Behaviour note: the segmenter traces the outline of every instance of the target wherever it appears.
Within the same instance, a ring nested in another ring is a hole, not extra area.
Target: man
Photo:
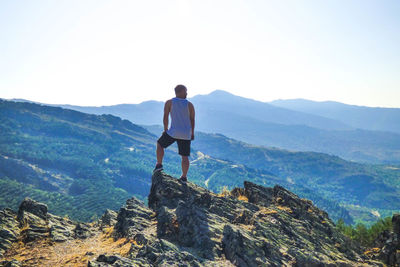
[[[177,85],[175,88],[175,97],[167,101],[164,106],[164,114],[163,119],[164,131],[158,140],[156,153],[157,157],[157,163],[153,173],[160,171],[163,169],[162,163],[164,154],[164,149],[166,148],[176,141],[178,146],[178,152],[182,158],[181,164],[182,170],[182,174],[179,180],[183,182],[187,182],[187,174],[189,167],[190,145],[192,140],[194,140],[195,112],[193,104],[186,99],[187,95],[187,88],[183,85]],[[169,115],[171,115],[171,125],[168,130],[169,120]]]

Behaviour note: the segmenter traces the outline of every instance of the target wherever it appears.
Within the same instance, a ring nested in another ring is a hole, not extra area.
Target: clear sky
[[[86,105],[108,105],[122,103],[137,103],[147,100],[165,100],[173,96],[173,88],[178,84],[187,85],[189,97],[198,94],[206,94],[217,89],[225,90],[237,95],[264,101],[279,99],[302,98],[321,101],[332,100],[352,104],[371,106],[400,107],[400,1],[376,0],[292,0],[200,0],[196,1],[184,0],[135,1],[131,0],[80,0],[34,1],[0,0],[0,98],[23,98],[46,103]]]

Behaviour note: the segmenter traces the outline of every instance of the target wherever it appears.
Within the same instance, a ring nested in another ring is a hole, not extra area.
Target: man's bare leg
[[[183,177],[187,177],[187,175],[189,167],[189,161],[188,156],[182,156],[182,163],[181,161],[182,169],[182,175]]]
[[[157,141],[157,147],[156,151],[157,159],[157,164],[162,164],[163,159],[164,155],[164,149]]]

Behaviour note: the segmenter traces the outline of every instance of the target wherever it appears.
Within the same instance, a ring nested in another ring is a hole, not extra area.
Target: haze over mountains
[[[400,163],[400,109],[360,107],[331,102],[322,103],[303,100],[279,100],[268,103],[258,101],[237,96],[221,90],[217,90],[207,95],[198,95],[188,99],[194,103],[196,110],[196,130],[211,133],[220,133],[232,138],[256,145],[278,147],[298,151],[310,151],[321,152],[340,156],[348,160],[375,163],[389,163],[396,164]],[[94,114],[112,114],[142,125],[162,125],[163,102],[157,101],[147,101],[139,104],[123,104],[110,106],[90,107],[67,105],[60,105],[63,107]]]
[[[341,121],[356,128],[381,131],[388,131],[400,133],[400,108],[391,108],[369,107],[343,104],[338,102],[330,101],[319,102],[302,99],[292,99],[290,100],[276,100],[269,103],[271,104],[280,107],[311,114],[318,114],[327,118]]]

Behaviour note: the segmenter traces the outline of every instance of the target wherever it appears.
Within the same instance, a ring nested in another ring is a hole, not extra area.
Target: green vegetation
[[[21,200],[27,196],[48,204],[50,212],[60,215],[67,215],[74,219],[86,221],[103,213],[105,209],[117,209],[124,203],[126,199],[134,195],[141,199],[145,198],[149,189],[151,173],[150,147],[151,135],[144,129],[131,123],[109,115],[97,116],[64,109],[25,103],[20,103],[0,101],[0,176],[1,180],[0,201],[0,207],[9,207],[16,209]]]
[[[339,219],[336,224],[337,229],[345,235],[354,240],[358,242],[362,245],[366,247],[372,247],[374,241],[383,231],[388,230],[392,230],[392,217],[387,217],[383,219],[380,219],[369,227],[366,226],[362,223],[358,223],[354,226],[350,225],[346,225],[343,220],[344,219]]]

